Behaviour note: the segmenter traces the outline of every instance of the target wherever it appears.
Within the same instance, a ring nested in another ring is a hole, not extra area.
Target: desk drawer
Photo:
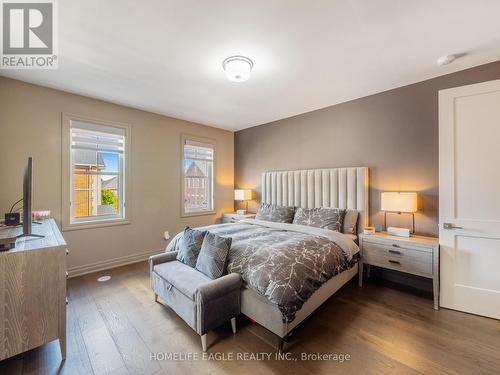
[[[411,249],[383,245],[367,242],[363,242],[363,262],[368,264],[397,270],[409,273],[423,275],[431,277],[432,275],[432,253]]]

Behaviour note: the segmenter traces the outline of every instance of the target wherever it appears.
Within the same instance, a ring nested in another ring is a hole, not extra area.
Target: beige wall
[[[437,235],[438,211],[438,90],[447,88],[500,78],[500,62],[478,67],[319,110],[241,131],[235,133],[235,186],[242,188],[253,188],[260,194],[260,176],[263,171],[306,168],[352,166],[370,166],[370,201],[371,223],[383,223],[383,216],[380,210],[380,192],[387,190],[417,191],[420,196],[419,211],[416,215],[416,231],[422,234]],[[391,215],[389,224],[399,224],[398,218]],[[255,211],[259,199],[249,207]]]
[[[80,267],[99,262],[142,254],[162,249],[165,245],[162,233],[168,229],[172,235],[181,230],[185,225],[198,226],[215,222],[221,213],[233,210],[234,154],[234,134],[230,132],[108,103],[101,101],[0,77],[0,200],[0,214],[6,212],[12,203],[22,195],[22,175],[28,156],[34,156],[34,209],[50,209],[58,222],[61,217],[61,113],[67,112],[101,119],[129,123],[132,127],[131,160],[131,197],[128,201],[131,206],[131,224],[103,228],[69,231],[63,233],[69,245],[70,253],[68,260],[69,268]],[[215,139],[217,144],[215,194],[217,215],[180,218],[181,164],[181,137],[183,133]]]

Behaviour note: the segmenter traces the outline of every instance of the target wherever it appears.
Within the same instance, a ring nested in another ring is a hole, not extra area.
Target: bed
[[[245,284],[241,296],[241,309],[242,313],[280,337],[279,349],[282,349],[284,339],[305,319],[324,302],[358,273],[357,253],[359,250],[353,237],[326,229],[308,227],[301,225],[267,222],[249,219],[238,223],[212,225],[204,228],[223,236],[231,236],[233,240],[228,265],[228,272],[237,272],[241,274]],[[265,172],[262,176],[262,202],[279,206],[292,206],[306,208],[333,207],[358,211],[358,231],[368,222],[368,168],[362,167],[287,171]],[[169,250],[174,250],[179,239],[179,234],[169,245]],[[294,276],[287,275],[288,269],[293,269]]]

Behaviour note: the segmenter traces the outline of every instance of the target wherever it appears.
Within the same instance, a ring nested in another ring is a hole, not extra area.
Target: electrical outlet
[[[165,231],[164,234],[164,238],[165,240],[169,240],[170,238],[169,232],[167,231]]]

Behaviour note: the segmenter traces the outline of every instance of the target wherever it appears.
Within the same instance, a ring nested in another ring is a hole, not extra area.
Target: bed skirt
[[[245,315],[277,335],[281,338],[283,338],[305,319],[344,285],[358,273],[358,263],[356,262],[352,267],[335,276],[322,285],[319,289],[315,291],[312,295],[303,305],[301,309],[297,311],[295,319],[289,323],[284,323],[282,314],[278,307],[259,294],[255,290],[248,288],[243,288],[241,298],[241,312]]]

